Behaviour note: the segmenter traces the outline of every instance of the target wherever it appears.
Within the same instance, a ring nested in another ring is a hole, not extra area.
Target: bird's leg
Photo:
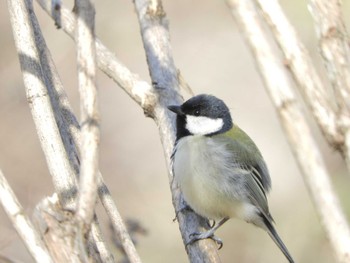
[[[203,239],[211,238],[213,240],[218,244],[220,250],[222,248],[223,244],[222,240],[214,235],[215,231],[226,222],[229,218],[227,217],[225,218],[223,218],[215,227],[215,223],[212,228],[205,232],[197,233],[198,232],[193,233],[189,236],[190,240],[186,243],[186,246],[192,244],[197,241]]]

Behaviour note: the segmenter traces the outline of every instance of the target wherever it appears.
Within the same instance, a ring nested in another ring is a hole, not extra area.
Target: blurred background
[[[297,262],[335,262],[328,242],[315,211],[274,109],[265,90],[250,53],[224,1],[196,0],[164,0],[163,4],[169,21],[172,47],[176,65],[195,93],[210,93],[223,99],[230,108],[234,119],[255,141],[261,150],[270,169],[273,185],[269,198],[271,212],[275,219],[279,233]],[[144,116],[142,110],[109,78],[99,71],[98,84],[100,93],[101,127],[100,169],[124,219],[137,220],[146,231],[147,235],[136,235],[138,250],[144,262],[188,262],[178,229],[178,224],[173,222],[175,214],[172,204],[164,158],[156,126],[152,120]],[[34,207],[44,197],[52,194],[53,188],[26,99],[23,83],[5,1],[0,1],[0,8],[0,120],[0,166],[27,213],[31,215]],[[96,1],[96,33],[108,48],[113,51],[122,62],[145,80],[150,81],[136,15],[132,0]],[[223,262],[285,262],[285,258],[266,233],[244,222],[232,219],[216,233],[224,240],[224,247],[219,251]],[[35,9],[48,45],[50,49],[75,112],[79,117],[79,97],[78,93],[74,42],[61,30],[57,30],[52,21],[35,2]],[[282,0],[281,4],[323,75],[322,62],[317,51],[317,42],[312,19],[307,9],[306,1],[294,1]],[[350,214],[349,175],[340,156],[325,143],[318,130],[314,127],[314,134],[318,141],[336,189],[348,218]],[[16,262],[33,262],[4,212],[0,207],[0,253]],[[101,224],[106,234],[106,239],[111,240],[111,233],[103,209],[98,208]],[[344,0],[344,15],[349,30],[350,26],[350,0]],[[72,9],[72,1],[64,3]]]

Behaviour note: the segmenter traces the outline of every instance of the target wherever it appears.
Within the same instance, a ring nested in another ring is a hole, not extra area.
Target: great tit
[[[220,220],[216,226],[212,226],[209,231],[201,233],[193,233],[188,244],[201,239],[211,238],[219,242],[221,241],[213,235],[215,231],[230,218],[234,217],[242,219],[267,231],[270,236],[281,250],[289,262],[294,262],[286,247],[273,226],[274,222],[269,210],[266,194],[271,189],[271,181],[267,166],[259,150],[250,137],[233,122],[228,108],[223,101],[211,95],[202,94],[191,98],[180,106],[168,106],[168,109],[177,114],[176,123],[177,131],[172,160],[172,166],[175,180],[179,186],[188,205],[198,214],[208,219]]]

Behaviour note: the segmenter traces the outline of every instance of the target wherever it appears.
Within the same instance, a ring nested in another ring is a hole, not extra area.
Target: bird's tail
[[[263,215],[264,222],[267,229],[267,231],[270,236],[275,243],[280,249],[290,263],[294,263],[294,261],[287,248],[280,237],[272,224],[270,220],[266,219]]]

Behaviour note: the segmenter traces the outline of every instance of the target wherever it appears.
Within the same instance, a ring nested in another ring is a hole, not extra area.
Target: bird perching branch
[[[79,195],[76,216],[77,220],[83,225],[85,234],[90,228],[91,223],[93,219],[97,195],[99,154],[98,150],[100,138],[99,121],[99,115],[97,91],[96,81],[95,42],[95,11],[93,3],[89,0],[75,0],[76,24],[76,36],[75,34],[77,56],[78,76],[80,98],[81,118],[81,149],[80,153],[81,157],[79,188]]]
[[[141,34],[146,55],[150,74],[157,97],[157,102],[153,110],[150,114],[154,119],[159,129],[160,138],[162,143],[168,169],[168,174],[172,192],[173,203],[177,216],[182,237],[185,245],[188,241],[190,234],[207,228],[205,220],[194,213],[183,209],[183,199],[182,194],[173,182],[173,176],[171,168],[170,159],[173,147],[175,135],[174,116],[171,116],[166,106],[173,104],[180,104],[178,73],[173,60],[168,27],[168,22],[162,4],[161,0],[136,0],[134,1],[140,26]],[[216,244],[211,240],[202,240],[186,246],[186,250],[191,262],[220,262]]]
[[[36,230],[29,219],[25,214],[21,206],[14,193],[10,187],[8,183],[1,170],[0,171],[0,202],[8,216],[12,222],[16,230],[21,237],[25,244],[28,250],[36,262],[50,263],[54,262],[51,257],[40,235]]]
[[[236,21],[250,48],[256,61],[257,65],[265,84],[265,86],[278,113],[295,157],[302,171],[303,176],[323,226],[329,238],[334,252],[339,262],[350,262],[350,230],[336,195],[333,190],[329,175],[319,149],[312,135],[293,90],[293,84],[283,63],[283,59],[278,56],[279,51],[272,47],[269,42],[267,33],[262,26],[262,20],[257,10],[257,7],[253,0],[227,0]]]

